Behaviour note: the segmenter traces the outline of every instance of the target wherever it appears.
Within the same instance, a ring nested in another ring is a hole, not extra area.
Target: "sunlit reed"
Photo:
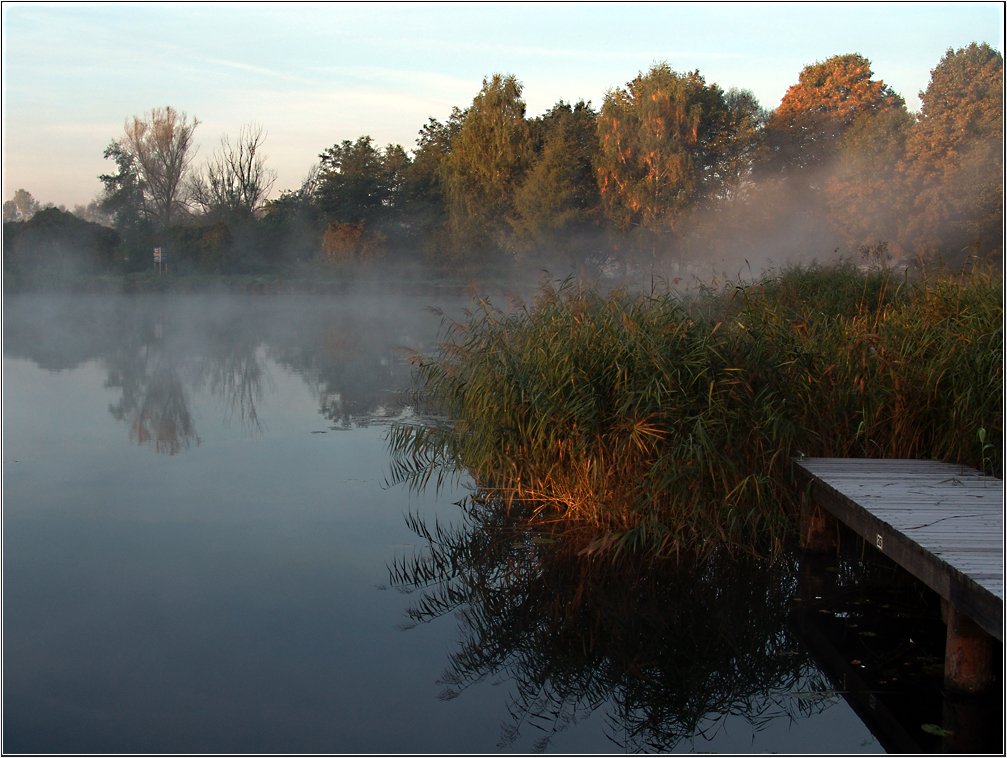
[[[791,456],[935,458],[967,464],[1002,477],[1003,303],[1000,277],[977,272],[967,276],[932,275],[913,282],[888,270],[864,271],[848,263],[830,268],[793,268],[760,280],[684,298],[667,289],[638,295],[622,290],[607,294],[570,280],[542,287],[535,304],[504,312],[481,300],[462,322],[452,322],[438,353],[414,358],[418,405],[441,414],[437,422],[400,426],[391,435],[395,476],[421,486],[450,472],[470,474],[482,489],[508,501],[521,501],[591,526],[598,535],[588,550],[631,548],[641,544],[660,553],[711,549],[719,544],[778,553],[794,522],[798,495],[791,484]]]

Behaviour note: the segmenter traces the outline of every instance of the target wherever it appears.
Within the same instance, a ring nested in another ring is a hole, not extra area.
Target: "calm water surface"
[[[388,484],[387,424],[409,410],[395,390],[409,383],[403,347],[428,351],[436,341],[439,317],[423,309],[430,304],[455,312],[465,303],[406,297],[21,297],[5,298],[3,374],[4,752],[529,752],[613,752],[657,748],[685,751],[882,752],[882,747],[785,625],[796,579],[786,573],[755,581],[705,576],[626,584],[599,580],[585,629],[559,633],[528,614],[482,607],[489,592],[544,610],[560,595],[548,566],[529,579],[508,576],[509,558],[475,556],[461,572],[430,576],[424,590],[389,573],[431,553],[406,521],[410,514],[424,523],[469,530],[458,505],[465,488],[418,495]],[[445,587],[456,588],[447,606],[423,615]],[[640,646],[639,671],[623,654]],[[722,637],[735,653],[706,643]],[[704,639],[691,638],[686,618]]]

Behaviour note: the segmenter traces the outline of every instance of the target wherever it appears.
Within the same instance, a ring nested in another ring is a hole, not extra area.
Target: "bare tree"
[[[276,179],[276,172],[265,167],[265,158],[260,151],[265,138],[262,126],[254,122],[242,127],[236,143],[232,144],[227,134],[222,136],[220,146],[207,161],[201,172],[193,178],[191,185],[192,198],[207,213],[233,219],[249,218],[264,203]]]
[[[166,227],[186,211],[185,179],[196,150],[193,140],[193,134],[200,121],[194,117],[190,123],[185,112],[179,112],[169,107],[152,109],[144,118],[136,117],[125,124],[121,147],[134,157],[143,183],[148,215],[157,223]]]

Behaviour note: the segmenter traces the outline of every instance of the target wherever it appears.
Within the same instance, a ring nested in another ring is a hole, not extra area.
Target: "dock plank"
[[[973,619],[1002,642],[1003,638],[1004,562],[1004,482],[962,465],[922,460],[846,459],[794,458],[795,472],[813,499]]]

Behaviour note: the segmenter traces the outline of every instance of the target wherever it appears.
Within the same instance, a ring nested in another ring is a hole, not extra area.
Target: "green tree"
[[[388,218],[398,204],[409,158],[400,145],[389,145],[383,149],[375,148],[370,136],[362,136],[354,142],[345,140],[320,154],[320,169],[316,197],[320,211],[332,223],[363,224],[368,227],[375,227]]]
[[[257,242],[264,258],[270,266],[281,267],[300,262],[305,262],[316,256],[320,248],[325,225],[318,207],[317,193],[319,182],[319,166],[315,163],[309,170],[300,187],[294,191],[283,191],[279,197],[264,204],[261,224],[257,228]]]
[[[540,144],[524,180],[515,192],[512,215],[508,219],[513,232],[513,246],[520,258],[527,260],[546,259],[557,256],[566,259],[571,265],[581,265],[600,249],[600,198],[593,165],[597,151],[597,115],[588,103],[581,101],[572,106],[561,101],[531,124]]]
[[[732,87],[723,97],[728,111],[723,128],[718,132],[719,139],[715,141],[707,152],[707,168],[703,178],[709,188],[704,193],[705,199],[717,201],[733,201],[745,199],[752,188],[752,170],[765,156],[763,131],[771,113],[761,106],[752,91]]]
[[[523,180],[531,158],[529,125],[525,117],[526,106],[522,97],[522,86],[513,75],[494,74],[491,78],[484,79],[482,89],[475,97],[451,143],[451,149],[440,161],[438,177],[448,213],[449,257],[458,260],[472,257],[485,259],[507,248],[510,229],[507,218],[513,215],[514,194]]]
[[[113,174],[103,174],[98,177],[104,186],[99,203],[99,209],[112,217],[114,226],[120,230],[137,227],[141,220],[146,220],[147,214],[143,181],[134,154],[124,147],[120,141],[112,141],[105,150],[104,158],[116,162],[117,172]]]
[[[940,254],[952,264],[961,264],[968,255],[1002,256],[1003,202],[1003,85],[1003,56],[988,45],[972,44],[956,51],[949,49],[931,75],[931,80],[926,90],[920,94],[923,105],[917,122],[907,142],[906,171],[910,195],[913,201],[907,235],[916,252],[925,255]]]
[[[421,129],[417,141],[417,147],[403,173],[402,194],[399,217],[403,223],[406,246],[417,251],[421,250],[430,258],[436,258],[438,250],[449,248],[447,237],[447,224],[448,216],[441,185],[441,163],[450,151],[453,140],[457,135],[467,114],[464,110],[454,107],[447,121],[442,123],[432,117]]]

